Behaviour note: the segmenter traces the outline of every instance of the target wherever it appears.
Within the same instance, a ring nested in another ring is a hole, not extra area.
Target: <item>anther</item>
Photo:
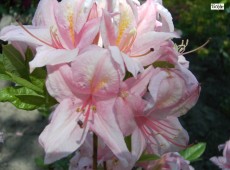
[[[92,111],[95,112],[97,111],[96,106],[92,105],[94,106],[91,106]]]
[[[81,108],[78,107],[76,110],[76,112],[81,112]]]
[[[79,121],[77,122],[80,128],[83,128],[83,122],[81,120],[77,120]]]

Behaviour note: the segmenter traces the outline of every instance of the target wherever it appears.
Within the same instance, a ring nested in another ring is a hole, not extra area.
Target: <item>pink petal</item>
[[[106,145],[107,145],[117,158],[121,161],[124,166],[128,166],[128,161],[130,157],[131,156],[125,143],[124,138],[120,129],[118,126],[116,119],[114,115],[113,108],[115,98],[113,99],[102,101],[98,101],[96,106],[98,109],[97,113],[93,115],[93,121],[91,127],[92,131],[94,131],[97,135],[101,137]]]
[[[132,137],[132,155],[134,155],[137,161],[139,159],[146,147],[146,143],[147,144],[145,139],[141,132],[137,127],[136,130],[133,132]]]
[[[24,42],[30,44],[30,43],[36,45],[45,45],[50,44],[52,47],[52,43],[50,35],[50,31],[48,28],[44,28],[31,26],[24,26],[27,30],[28,32],[21,28],[23,27],[11,25],[3,28],[0,33],[0,39],[4,40],[5,41],[17,41]],[[29,35],[32,34],[33,36]],[[30,33],[30,34],[28,33],[29,31]],[[36,37],[33,37],[34,36]]]
[[[111,45],[115,45],[116,38],[115,31],[115,26],[113,22],[112,24],[112,18],[108,12],[104,10],[103,9],[103,13],[101,25],[101,35],[103,40],[103,44],[105,48],[107,48]]]
[[[162,32],[173,32],[174,30],[174,26],[172,21],[172,17],[170,13],[166,8],[161,5],[162,4],[157,3],[156,6],[157,9],[159,14],[160,14],[162,21],[161,20],[162,24],[163,27],[161,29]]]
[[[76,48],[72,50],[61,49],[57,49],[45,46],[42,46],[37,48],[37,53],[34,59],[29,63],[31,71],[33,71],[33,69],[38,67],[42,67],[46,65],[54,65],[63,63],[67,63],[72,61],[77,58],[78,52],[79,50]]]
[[[138,9],[138,23],[137,30],[138,34],[137,36],[150,31],[154,31],[156,19],[156,7],[155,2],[151,0],[147,0],[146,2],[141,5]]]
[[[177,35],[173,33],[156,32],[152,31],[150,32],[149,32],[142,34],[143,35],[136,38],[131,50],[131,56],[134,56],[143,54],[150,50],[152,47],[155,50],[160,47],[163,42],[169,39],[177,37]]]
[[[108,50],[95,46],[91,46],[93,47],[89,47],[86,51],[79,55],[77,59],[72,63],[72,67],[74,79],[77,90],[81,93],[88,94],[92,94],[97,96],[101,96],[108,97],[109,95],[113,95],[118,93],[120,81],[120,77],[109,55],[109,54]]]
[[[75,110],[76,110],[76,106],[71,99],[67,99],[63,100],[53,113],[50,124],[46,126],[46,127],[43,131],[39,137],[39,142],[45,150],[46,155],[45,156],[45,163],[49,164],[64,157],[65,157],[73,152],[80,147],[82,143],[83,143],[88,131],[88,125],[84,128],[80,128],[77,122],[77,118],[78,116]]]
[[[128,86],[130,93],[140,96],[143,96],[147,89],[147,85],[148,85],[152,76],[152,71],[153,67],[151,66],[150,66],[141,73],[137,75],[137,78],[130,78],[125,81],[125,84]]]
[[[129,104],[129,101],[133,99],[132,98],[128,93],[129,96],[123,99],[122,97],[118,97],[116,100],[114,107],[115,115],[118,122],[118,124],[123,134],[126,136],[130,135],[133,131],[135,129],[136,125],[134,118],[134,116],[132,108]],[[127,121],[128,120],[130,121]]]
[[[152,153],[156,154],[161,155],[167,152],[170,152],[179,151],[183,149],[187,146],[189,137],[188,134],[185,129],[184,130],[180,123],[176,117],[168,117],[167,119],[161,120],[155,120],[153,119],[151,123],[149,122],[144,125],[147,126],[152,129],[148,131],[150,133],[145,133],[146,137],[144,138],[149,139],[148,144],[148,150]]]
[[[47,27],[51,26],[55,24],[54,12],[54,8],[57,7],[58,2],[56,1],[58,0],[40,0],[40,1],[37,7],[35,14],[33,18],[32,23],[35,26],[47,26]],[[49,10],[47,10],[47,7],[49,7]],[[50,17],[47,17],[48,16]]]
[[[120,71],[121,71],[121,74],[123,78],[125,75],[125,71],[126,73],[125,68],[124,61],[122,57],[121,52],[117,46],[110,46],[108,47],[112,58],[118,66]]]
[[[95,38],[99,31],[100,22],[99,21],[101,20],[97,19],[93,19],[89,21],[84,25],[84,26],[77,36],[76,37],[76,38],[79,43],[77,45],[78,48],[81,49],[88,46],[88,45],[92,44]]]
[[[47,67],[48,74],[46,82],[46,87],[50,95],[54,97],[57,101],[61,102],[63,100],[67,98],[74,98],[75,96],[74,92],[72,91],[74,88],[73,83],[72,72],[69,66],[66,63],[66,65],[48,66]]]
[[[132,73],[133,76],[136,77],[138,73],[143,72],[144,69],[140,62],[136,60],[134,60],[127,55],[123,53],[122,52],[122,56],[126,67],[128,72]]]
[[[162,118],[166,116],[173,115],[178,117],[184,114],[195,105],[198,99],[200,90],[200,87],[194,75],[188,70],[182,66],[178,65],[179,69],[173,69],[169,72],[165,70],[164,71],[159,69],[157,69],[152,78],[149,85],[149,90],[152,97],[152,102],[154,103],[154,107],[151,113],[153,117],[157,118],[161,117]]]

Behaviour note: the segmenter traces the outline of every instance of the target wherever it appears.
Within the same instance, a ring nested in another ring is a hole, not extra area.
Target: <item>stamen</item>
[[[154,48],[150,48],[150,50],[143,54],[131,56],[129,57],[141,57],[146,55],[154,51]]]
[[[47,45],[48,46],[53,47],[53,45],[48,43],[37,37],[27,30],[20,22],[16,21],[22,29],[26,32],[31,36],[41,42]]]
[[[193,50],[183,53],[181,54],[184,55],[189,54],[198,50],[202,48],[208,44],[210,42],[211,38],[209,38],[205,43],[197,48],[196,48]]]
[[[64,50],[64,47],[63,47],[59,38],[56,32],[58,30],[53,30],[53,27],[50,27],[50,34],[55,47],[59,48],[63,48]]]
[[[95,111],[96,113],[97,109],[95,105],[92,105],[91,108],[94,113]]]
[[[183,53],[185,50],[188,44],[189,40],[187,39],[185,44],[184,45],[184,40],[181,41],[183,42],[179,45],[178,46],[175,44],[177,48],[179,53]]]

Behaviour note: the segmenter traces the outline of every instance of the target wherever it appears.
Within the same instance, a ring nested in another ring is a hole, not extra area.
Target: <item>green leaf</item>
[[[11,81],[11,80],[10,76],[9,76],[5,74],[0,74],[0,80],[4,80]]]
[[[184,150],[179,152],[182,157],[187,160],[192,161],[198,160],[200,156],[204,153],[206,147],[206,143],[200,143],[196,144]]]
[[[175,66],[171,63],[167,61],[156,61],[152,64],[154,68],[158,68],[156,67],[163,68],[175,68]]]
[[[43,89],[42,89],[28,81],[27,80],[17,76],[9,72],[6,72],[7,74],[11,79],[11,81],[15,82],[15,83],[20,85],[31,89],[39,93],[43,93]]]
[[[10,102],[16,107],[20,109],[27,110],[33,110],[39,108],[45,102],[45,98],[34,91],[28,88],[24,87],[20,87],[16,86],[17,87],[9,87],[5,88],[0,91],[0,102]]]
[[[3,48],[3,57],[2,61],[4,65],[5,70],[14,74],[21,77],[28,79],[28,77],[29,73],[25,62],[23,57],[17,49],[16,49],[11,45],[4,45]]]
[[[156,160],[160,158],[160,157],[154,154],[145,154],[143,155],[139,158],[138,162],[149,161]]]

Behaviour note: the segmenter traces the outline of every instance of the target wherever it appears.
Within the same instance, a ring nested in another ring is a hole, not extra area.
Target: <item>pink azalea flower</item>
[[[33,44],[37,46],[37,53],[34,59],[30,63],[31,70],[37,67],[41,67],[45,65],[53,65],[62,63],[69,62],[75,59],[78,54],[79,50],[92,44],[99,30],[100,19],[93,15],[91,11],[94,10],[94,3],[92,0],[86,1],[83,0],[75,1],[64,0],[60,2],[56,0],[41,0],[39,4],[32,22],[34,24],[27,26],[10,26],[6,27],[2,30],[0,35],[0,39],[7,41],[19,41],[24,42],[29,44]],[[48,6],[49,10],[46,10]]]
[[[223,170],[230,170],[230,140],[226,142],[225,145],[219,145],[219,149],[223,149],[224,147],[223,156],[217,157],[212,157],[210,160],[220,168]]]
[[[174,66],[174,68],[157,68],[153,70],[153,74],[148,87],[149,93],[145,94],[145,98],[149,103],[148,109],[151,110],[152,115],[156,118],[163,118],[169,116],[174,116],[178,117],[184,114],[195,105],[199,97],[200,91],[200,86],[195,76],[189,71],[185,65],[182,65],[179,59],[177,51],[173,47],[172,42],[168,41],[165,45],[160,48],[162,48],[159,52],[159,60],[168,62]]]
[[[158,160],[149,162],[150,163],[143,164],[143,168],[144,166],[146,170],[179,170],[194,170],[194,168],[193,167],[189,165],[189,161],[186,160],[182,157],[181,157],[179,153],[175,152],[170,152],[160,156],[162,157]]]
[[[132,1],[118,1],[118,7],[114,9],[113,13],[109,13],[108,11],[103,11],[102,21],[101,26],[101,34],[103,42],[103,45],[111,50],[112,55],[119,64],[123,67],[124,63],[128,71],[132,73],[136,77],[137,73],[143,71],[142,65],[143,66],[152,64],[152,60],[158,56],[158,51],[162,43],[171,38],[177,37],[173,32],[174,28],[171,15],[162,5],[152,0],[147,0],[144,4],[140,6],[136,6]],[[161,22],[161,29],[156,30],[156,28],[159,24]],[[159,14],[163,20],[158,19]]]
[[[171,14],[160,4],[152,0],[147,0],[144,4],[140,6],[136,6],[132,1],[118,1],[118,5],[113,8],[113,13],[107,11],[103,11],[103,17],[101,25],[101,34],[103,42],[103,45],[111,50],[112,55],[117,63],[122,67],[126,67],[128,71],[132,73],[136,77],[137,73],[143,71],[142,65],[144,66],[152,64],[150,61],[158,55],[158,51],[160,47],[163,42],[177,36],[173,32],[174,28],[173,26]],[[161,28],[157,30],[156,29],[158,23],[162,24]],[[158,17],[160,15],[162,19],[162,23],[161,22]],[[170,29],[166,29],[167,26]]]
[[[81,54],[78,57],[70,66],[66,64],[52,67],[53,66],[48,66],[48,76],[46,84],[49,93],[60,103],[57,107],[52,115],[50,123],[41,134],[39,138],[40,143],[44,148],[46,153],[45,162],[49,163],[64,157],[73,152],[81,146],[84,141],[89,129],[96,133],[110,149],[117,158],[121,161],[124,166],[128,164],[127,159],[129,159],[130,155],[127,148],[121,131],[118,125],[114,114],[113,107],[116,97],[120,87],[120,83],[123,78],[119,74],[118,70],[114,65],[108,51],[99,47],[95,46],[89,48]]]
[[[187,133],[180,124],[177,118],[169,115],[163,118],[154,113],[154,112],[158,110],[150,109],[149,108],[152,103],[148,104],[148,100],[142,99],[142,97],[146,92],[149,82],[153,75],[155,69],[154,70],[151,66],[142,73],[138,75],[137,79],[133,78],[130,78],[125,81],[121,88],[120,94],[116,100],[115,107],[116,116],[118,120],[118,123],[124,135],[128,135],[132,134],[132,153],[134,157],[138,160],[142,153],[147,147],[148,152],[160,155],[169,151],[177,151],[185,148],[188,142],[188,135]],[[129,120],[128,122],[125,120]]]
[[[161,117],[161,118],[169,116],[176,116],[178,117],[184,114],[195,105],[198,99],[200,91],[200,86],[197,80],[193,74],[183,66],[177,65],[176,68],[170,69],[155,69],[148,88],[150,93],[145,96],[152,105],[150,109],[152,113],[152,116],[157,117]]]

